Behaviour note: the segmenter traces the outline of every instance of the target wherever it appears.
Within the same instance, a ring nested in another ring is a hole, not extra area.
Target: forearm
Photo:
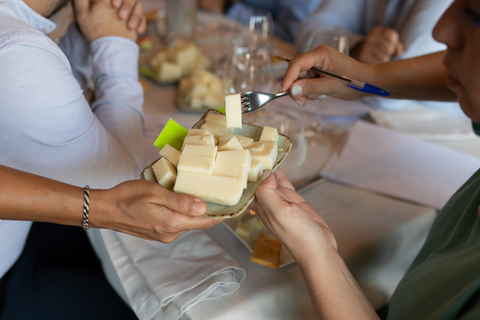
[[[48,222],[77,226],[82,226],[83,194],[83,188],[78,187],[6,167],[0,165],[0,175],[2,183],[0,186],[0,206],[2,209],[0,219]]]
[[[0,187],[0,220],[13,220],[46,222],[66,225],[83,226],[84,189],[79,187],[0,165],[0,176],[2,183]],[[89,227],[108,228],[114,222],[112,213],[120,211],[117,200],[119,198],[114,189],[97,190],[90,190],[89,221]]]
[[[320,252],[314,256],[308,256],[296,259],[307,285],[313,302],[319,315],[319,319],[378,319],[377,314],[349,271],[343,260],[333,248],[331,253],[327,254]]]
[[[95,99],[91,108],[106,130],[118,140],[126,149],[134,160],[140,171],[143,164],[143,146],[141,142],[143,138],[143,90],[138,80],[138,47],[133,41],[118,37],[106,37],[95,40],[91,45],[92,55],[94,66],[94,75],[96,92]]]
[[[442,63],[444,51],[435,53],[415,58],[395,61],[383,64],[375,65],[372,72],[365,75],[366,81],[376,85],[389,92],[391,98],[443,101],[455,101],[456,97],[454,93],[448,89],[445,83],[446,75],[446,70]]]

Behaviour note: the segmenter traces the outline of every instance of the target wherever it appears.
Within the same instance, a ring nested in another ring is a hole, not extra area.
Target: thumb
[[[201,216],[205,214],[207,210],[208,206],[204,201],[200,199],[189,195],[171,192],[168,192],[162,199],[162,201],[158,204],[164,206],[172,210],[186,215],[193,216]]]

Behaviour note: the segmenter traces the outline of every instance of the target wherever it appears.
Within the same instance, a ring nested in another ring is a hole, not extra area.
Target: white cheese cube
[[[176,167],[178,166],[179,156],[180,158],[181,153],[180,151],[167,144],[160,150],[159,154],[170,162]]]
[[[180,66],[174,63],[166,61],[158,61],[155,65],[153,72],[154,77],[156,81],[164,83],[169,82],[174,82],[180,79],[182,75],[182,70]]]
[[[243,183],[241,179],[234,178],[230,177],[218,176],[213,175],[210,187],[210,192],[208,201],[230,206],[236,205],[239,201],[243,193]]]
[[[207,107],[210,108],[218,108],[224,106],[224,98],[222,85],[222,81],[218,76],[207,70],[200,70],[196,69],[190,77],[185,77],[180,80],[178,94],[179,105],[184,108],[199,109]]]
[[[247,137],[237,134],[230,132],[225,132],[225,133],[221,135],[218,139],[220,144],[228,140],[232,137],[235,136],[242,146],[244,148],[248,148],[251,143],[253,142],[253,139],[248,137]]]
[[[226,127],[226,116],[223,114],[212,113],[208,113],[205,119],[205,121],[212,122],[216,123],[224,127]]]
[[[182,152],[182,155],[196,155],[207,156],[215,158],[216,156],[217,150],[217,146],[212,146],[192,145],[185,145],[185,146]]]
[[[237,93],[238,94],[225,95],[225,104],[226,124],[226,128],[242,128],[242,119],[241,100],[241,96]]]
[[[216,139],[217,139],[225,133],[228,132],[225,126],[223,126],[213,122],[207,121],[201,127],[202,129],[206,129],[213,133]]]
[[[232,136],[231,138],[224,142],[218,145],[218,151],[226,151],[237,150],[241,150],[245,149],[243,147],[235,136]]]
[[[199,51],[197,47],[192,43],[187,42],[183,43],[180,43],[166,52],[166,58],[167,60],[180,66],[182,71],[182,76],[187,76],[191,74],[195,65]]]
[[[237,204],[243,193],[242,181],[235,178],[209,175],[187,172],[179,172],[177,178],[174,188],[175,192],[187,194],[197,197],[205,201],[231,206]]]
[[[210,192],[210,187],[212,179],[212,176],[203,174],[187,172],[178,172],[177,178],[174,187],[174,192],[182,193],[191,195],[199,198],[203,200],[208,201],[206,199]]]
[[[158,68],[159,63],[166,61],[166,50],[162,50],[158,52],[157,52],[152,59],[151,61],[150,59],[150,66],[154,69]]]
[[[254,142],[250,145],[249,150],[251,154],[253,160],[257,160],[261,162],[264,170],[268,170],[272,169],[275,163],[277,155],[278,155],[277,144],[275,141],[261,141],[257,142]]]
[[[208,134],[206,135],[187,135],[184,140],[183,145],[183,146],[188,145],[199,145],[210,146],[214,146],[216,145],[216,141],[213,135],[214,134]]]
[[[260,161],[253,159],[251,162],[250,170],[248,174],[248,181],[251,182],[257,182],[263,172],[263,165]]]
[[[152,167],[155,175],[159,184],[168,189],[169,189],[174,185],[176,178],[177,174],[173,164],[169,162],[166,158],[160,158]]]
[[[195,129],[193,128],[188,130],[187,136],[194,135],[206,135],[211,134],[210,131],[209,131],[205,129]]]
[[[182,154],[180,157],[177,169],[179,173],[180,172],[189,172],[205,174],[212,174],[215,166],[215,158],[208,156],[192,155],[188,155]]]
[[[221,176],[232,177],[237,178],[242,180],[243,187],[247,188],[248,174],[250,170],[251,160],[251,156],[249,151],[245,149],[241,150],[229,151],[223,151],[217,152],[214,171],[213,174],[216,176]]]
[[[196,59],[194,62],[193,68],[196,70],[204,70],[210,68],[210,61],[208,57],[204,55],[199,51]]]
[[[262,131],[261,137],[260,137],[259,141],[273,141],[277,142],[279,136],[277,128],[265,126]]]

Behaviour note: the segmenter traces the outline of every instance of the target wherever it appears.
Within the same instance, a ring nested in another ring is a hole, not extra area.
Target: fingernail
[[[301,107],[303,107],[303,105],[301,101],[299,100],[295,100],[296,103]]]
[[[299,85],[294,85],[292,88],[291,92],[293,96],[301,94],[302,92],[303,91],[301,86]]]
[[[266,180],[269,176],[271,173],[271,172],[272,171],[268,170],[264,172],[262,177],[262,181]]]
[[[203,201],[195,200],[195,202],[193,206],[193,209],[194,213],[199,213],[197,214],[204,213],[205,213],[206,209],[205,208],[205,203]]]

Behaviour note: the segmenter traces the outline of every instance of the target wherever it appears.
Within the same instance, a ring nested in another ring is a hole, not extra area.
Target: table
[[[325,181],[303,192],[305,198],[325,219],[332,229],[337,238],[341,255],[375,307],[379,308],[386,302],[421,246],[428,230],[436,215],[435,210],[386,197],[329,181]],[[183,319],[316,319],[316,314],[298,266],[294,264],[275,270],[250,262],[250,252],[221,224],[207,231],[209,235],[237,260],[247,273],[247,278],[236,293],[220,298],[223,301],[203,302],[185,313]],[[145,147],[145,167],[158,158],[158,149],[152,145],[164,125],[171,118],[186,127],[190,127],[201,117],[202,113],[181,111],[174,106],[177,92],[175,86],[166,86],[149,83],[150,89],[145,92],[145,112],[146,124]],[[304,185],[320,171],[321,166],[341,136],[341,130],[328,132],[316,146],[308,145],[305,161],[295,177],[299,185]],[[283,47],[275,46],[280,53],[291,56],[292,48],[282,42]],[[292,109],[298,107],[292,100]]]
[[[354,276],[375,308],[379,308],[386,302],[421,246],[437,212],[433,209],[401,201],[330,181],[323,181],[305,189],[302,193],[305,199],[327,222],[336,236],[340,253]],[[246,270],[247,276],[237,292],[214,301],[201,303],[185,313],[181,319],[229,319],[317,319],[316,314],[300,271],[296,263],[276,270],[270,269],[250,261],[250,252],[222,225],[218,225],[206,232],[216,241]],[[160,85],[149,83],[150,89],[145,92],[145,117],[146,121],[145,146],[145,167],[158,158],[158,151],[153,143],[168,119],[172,118],[187,128],[191,126],[201,117],[201,113],[182,112],[175,107],[176,93],[176,86]],[[322,165],[341,137],[342,130],[335,130],[327,133],[315,147],[308,143],[305,161],[293,178],[298,186],[306,186],[318,173]],[[480,139],[473,140],[440,142],[444,145],[480,156]],[[289,45],[277,40],[275,43],[276,53],[286,56],[294,56],[294,49]],[[207,14],[206,19],[222,18]],[[296,104],[292,102],[292,107],[299,108]]]
[[[436,215],[433,209],[411,204],[333,182],[326,181],[302,192],[305,198],[325,219],[332,229],[337,238],[341,255],[375,307],[379,307],[385,303],[419,249]],[[187,319],[264,319],[268,318],[283,319],[299,318],[304,319],[315,319],[316,315],[299,269],[295,264],[276,270],[267,268],[250,261],[250,252],[221,224],[207,231],[209,235],[234,257],[247,272],[247,278],[236,293],[223,297],[221,305],[228,305],[228,308],[218,308],[218,301],[210,303],[202,303],[190,310],[183,316]],[[145,139],[146,155],[146,163],[150,163],[158,158],[158,152],[152,145],[162,126],[170,117],[185,126],[193,125],[201,115],[179,111],[174,107],[175,87],[167,87],[155,86],[145,94],[145,112],[148,126]],[[309,147],[305,163],[308,171],[320,170],[321,162],[315,154],[320,154],[325,161],[328,154],[327,150],[333,147],[338,136],[333,134],[324,140],[321,147]]]

